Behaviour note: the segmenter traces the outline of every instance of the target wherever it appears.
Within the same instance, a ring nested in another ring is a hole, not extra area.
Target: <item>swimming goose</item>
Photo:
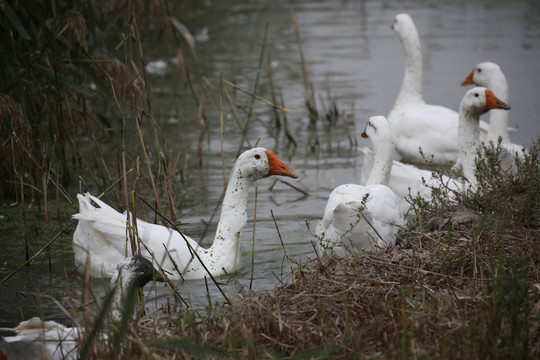
[[[403,222],[403,216],[399,206],[400,200],[387,185],[391,169],[394,149],[394,138],[387,120],[384,116],[374,116],[369,119],[365,130],[362,136],[371,138],[375,151],[374,165],[365,186],[357,184],[346,184],[336,187],[330,195],[324,211],[323,219],[318,223],[316,230],[319,252],[342,257],[347,253],[347,249],[358,249],[373,250],[395,245],[395,236]]]
[[[234,165],[227,187],[222,205],[220,219],[212,246],[208,248],[202,248],[192,239],[164,226],[148,223],[139,219],[136,222],[141,254],[149,259],[154,258],[167,273],[171,279],[198,279],[209,275],[192,251],[196,252],[211,274],[215,276],[234,273],[240,264],[241,256],[239,239],[241,230],[247,222],[246,210],[249,190],[256,180],[273,175],[279,175],[297,178],[297,174],[279,160],[275,152],[259,147],[248,150],[240,155]],[[97,198],[89,194],[84,195],[78,194],[80,212],[72,217],[79,220],[73,239],[73,247],[75,255],[75,262],[83,271],[89,256],[89,272],[92,277],[111,276],[114,270],[113,266],[131,253],[131,248],[126,240],[126,213],[121,214]],[[97,206],[92,205],[92,200]]]
[[[78,327],[67,327],[54,321],[44,321],[36,316],[28,320],[21,322],[16,328],[0,328],[1,331],[14,331],[15,335],[2,338],[4,352],[8,360],[59,359],[79,359],[79,346],[83,338],[84,330]],[[160,281],[164,279],[155,271],[150,261],[140,256],[135,256],[125,259],[119,263],[111,281],[111,288],[114,293],[112,304],[112,313],[115,320],[119,322],[123,309],[122,297],[137,288],[141,288],[152,279]]]
[[[515,159],[516,154],[520,161],[524,161],[526,152],[523,146],[517,144],[511,143],[508,131],[508,112],[505,110],[499,110],[495,109],[490,112],[489,130],[484,142],[492,142],[496,145],[501,139],[501,147],[507,152],[501,161],[503,170],[516,170]],[[507,80],[499,65],[492,62],[481,62],[475,66],[471,72],[461,84],[462,86],[473,85],[485,87],[491,90],[498,98],[507,103],[509,99],[509,93]]]
[[[468,189],[477,187],[477,182],[475,174],[476,165],[475,160],[477,156],[477,152],[481,142],[479,135],[480,131],[479,126],[479,117],[483,114],[490,110],[497,109],[509,110],[511,107],[496,97],[492,91],[482,87],[475,87],[465,93],[460,105],[459,132],[459,150],[461,173],[468,183],[464,185]]]
[[[433,154],[435,163],[446,165],[457,160],[459,153],[457,142],[458,132],[458,113],[446,107],[426,104],[423,99],[422,92],[422,54],[419,36],[414,23],[410,15],[403,13],[397,15],[392,25],[392,29],[396,31],[402,44],[405,55],[405,72],[401,89],[394,105],[388,116],[388,120],[396,136],[396,150],[404,161],[419,164],[424,164],[425,160],[419,152],[419,146],[428,160]],[[488,123],[482,122],[482,128],[487,131]]]

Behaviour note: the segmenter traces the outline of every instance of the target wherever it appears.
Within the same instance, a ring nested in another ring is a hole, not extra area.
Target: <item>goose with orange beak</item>
[[[477,184],[477,180],[475,176],[475,160],[478,149],[481,143],[479,121],[480,116],[490,110],[496,109],[509,110],[510,106],[496,97],[494,93],[486,88],[482,87],[475,87],[465,93],[460,105],[460,109],[458,135],[459,157],[458,163],[462,175],[468,184],[466,187],[476,188]]]
[[[485,142],[492,142],[501,148],[502,152],[504,152],[504,156],[501,160],[501,170],[515,172],[519,169],[515,161],[524,162],[527,152],[523,145],[512,143],[509,134],[509,125],[508,111],[496,109],[490,111],[489,130],[485,139],[482,140]],[[481,62],[475,66],[471,72],[461,84],[462,86],[473,85],[485,87],[491,90],[500,99],[505,102],[508,102],[509,94],[508,83],[506,78],[499,65],[492,62]]]
[[[172,229],[137,219],[137,232],[141,255],[149,259],[155,259],[171,279],[198,279],[207,276],[209,271],[213,276],[236,273],[241,261],[240,233],[247,221],[247,204],[249,190],[255,181],[269,176],[276,175],[297,178],[297,174],[281,161],[274,152],[261,147],[257,147],[246,151],[239,156],[232,169],[222,205],[220,219],[212,246],[204,249],[194,240]],[[131,248],[126,238],[127,214],[118,212],[97,198],[87,193],[78,195],[80,211],[73,216],[79,222],[73,238],[73,246],[75,257],[75,262],[84,273],[87,262],[89,274],[94,277],[109,277],[114,273],[116,264],[122,261],[127,256],[131,256]]]

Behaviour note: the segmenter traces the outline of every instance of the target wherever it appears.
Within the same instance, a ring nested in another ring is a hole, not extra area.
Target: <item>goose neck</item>
[[[480,133],[479,120],[479,115],[469,111],[469,112],[462,108],[459,116],[458,139],[459,154],[462,164],[462,168],[463,176],[469,181],[470,185],[474,187],[476,186],[475,168],[475,162],[476,154],[480,144],[479,133]]]
[[[492,91],[498,98],[504,102],[508,102],[509,98],[508,85],[506,78],[502,72],[498,72],[491,75],[488,81],[485,82],[485,85],[480,83],[480,86],[484,86]]]
[[[239,259],[240,253],[239,238],[240,240],[240,233],[247,221],[247,205],[249,190],[254,182],[253,178],[242,175],[241,171],[235,166],[229,180],[222,205],[220,220],[216,231],[216,235],[212,247],[214,256],[218,255],[223,256],[227,256],[232,253],[231,258]]]
[[[510,140],[508,132],[508,111],[495,109],[490,111],[490,121],[488,133],[486,139],[487,142],[491,141],[497,143],[501,137],[503,143],[510,143]],[[508,103],[509,99],[508,86],[506,78],[502,72],[493,75],[486,87],[491,90],[492,90],[495,95],[504,102]]]
[[[488,133],[486,139],[487,142],[491,141],[496,144],[501,137],[501,143],[510,143],[510,140],[508,132],[508,112],[505,110],[499,110],[495,109],[490,111],[490,120]]]
[[[401,102],[405,103],[412,102],[421,103],[423,102],[422,95],[422,57],[421,46],[419,36],[415,28],[412,28],[404,34],[400,35],[401,40],[405,55],[405,72],[401,89],[396,102],[400,103]]]
[[[142,274],[139,272],[133,272],[123,268],[119,268],[115,273],[111,279],[111,288],[114,293],[111,306],[113,319],[120,321],[123,315],[131,316],[131,312],[125,312],[123,306],[127,298],[135,295],[136,288],[143,287],[151,278],[151,274]]]
[[[390,176],[393,158],[393,154],[395,145],[394,139],[393,139],[386,142],[373,144],[374,148],[374,152],[373,165],[370,174],[365,185],[378,184],[388,185],[389,180]]]

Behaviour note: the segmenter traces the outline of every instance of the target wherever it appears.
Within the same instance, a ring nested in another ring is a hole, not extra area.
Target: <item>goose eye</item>
[[[479,97],[479,94],[477,93],[474,94],[475,97]]]
[[[255,159],[259,160],[261,157],[259,154],[256,154],[255,157]]]
[[[482,72],[482,69],[478,68],[480,69],[477,69],[477,72],[480,73]]]

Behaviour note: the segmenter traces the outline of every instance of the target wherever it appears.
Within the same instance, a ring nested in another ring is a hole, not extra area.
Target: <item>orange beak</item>
[[[474,69],[461,84],[461,86],[472,85],[474,85],[473,79],[474,73]]]
[[[486,89],[485,93],[486,97],[486,106],[488,110],[495,109],[499,109],[508,110],[512,107],[505,103],[501,100],[496,97],[493,92],[487,89]]]
[[[287,176],[293,178],[298,178],[298,175],[280,160],[274,152],[269,150],[267,151],[267,155],[269,162],[269,175],[276,175]]]

